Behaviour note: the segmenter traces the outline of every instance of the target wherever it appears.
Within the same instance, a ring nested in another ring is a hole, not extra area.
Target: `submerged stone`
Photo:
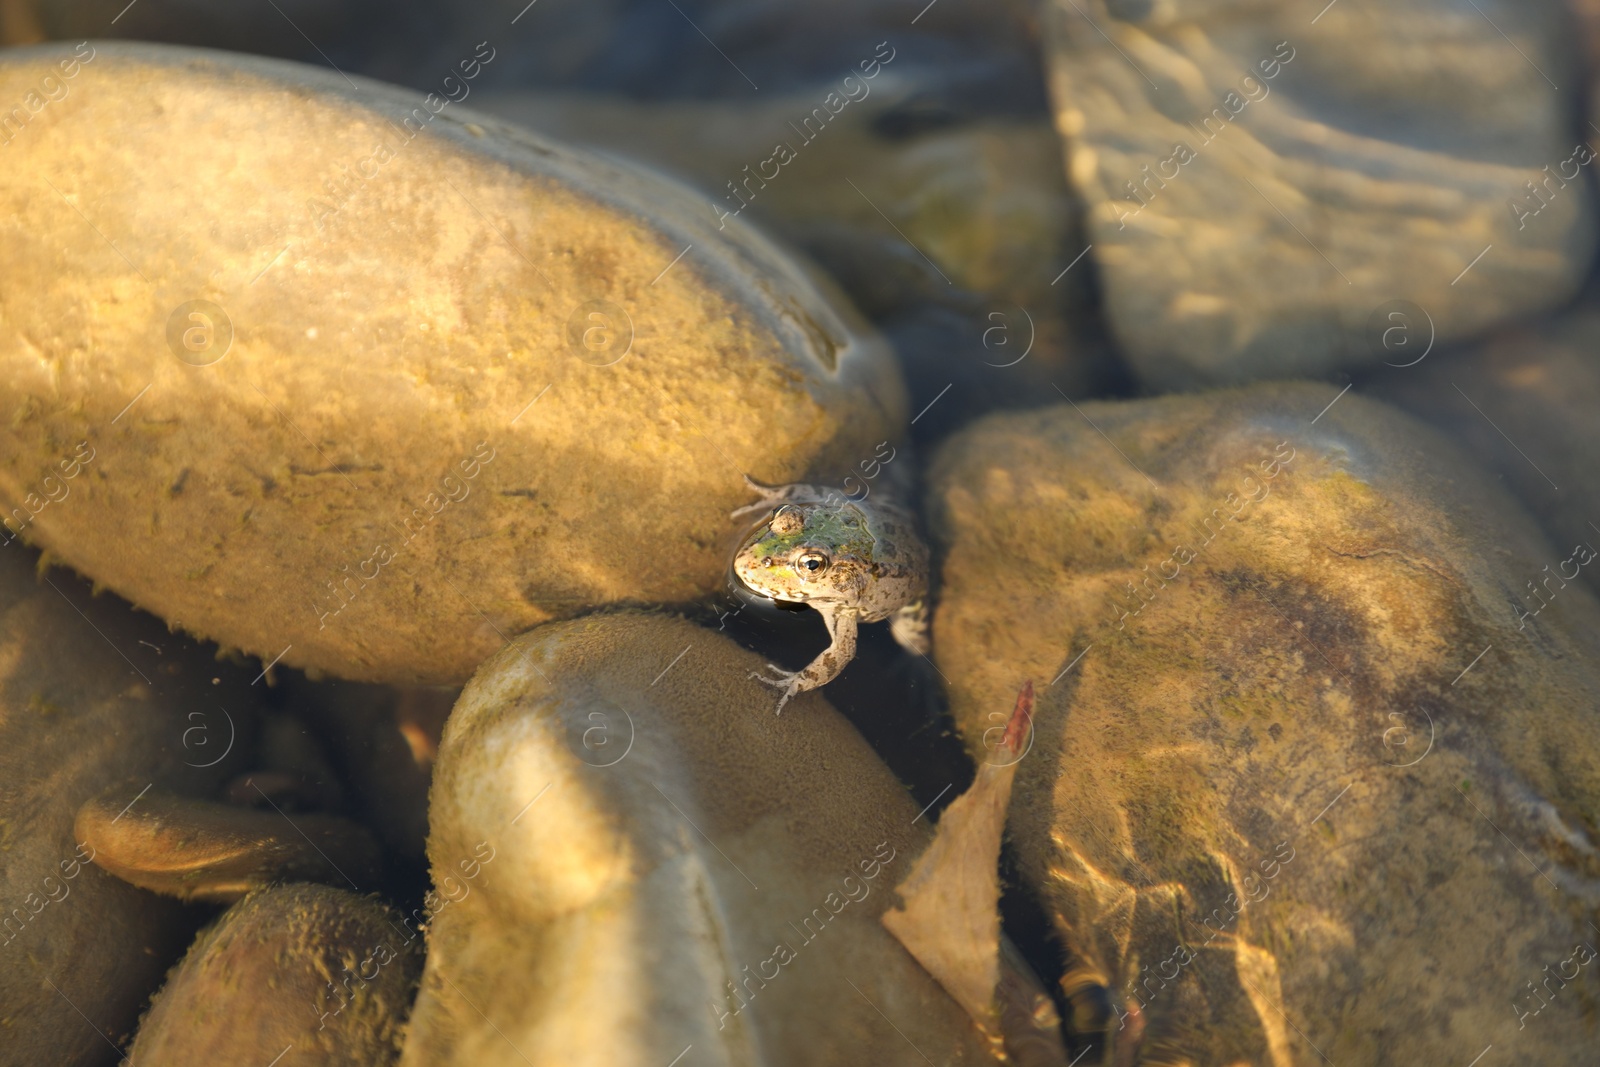
[[[1494,472],[1542,525],[1554,553],[1522,581],[1516,596],[1526,610],[1540,616],[1560,596],[1568,581],[1581,579],[1600,592],[1600,567],[1589,566],[1600,543],[1600,473],[1595,462],[1600,453],[1600,374],[1600,308],[1590,303],[1535,323],[1510,326],[1473,345],[1438,353],[1413,367],[1395,356],[1395,369],[1379,369],[1358,386],[1434,424],[1460,444],[1487,470]]]
[[[134,810],[120,811],[120,791],[85,803],[75,819],[76,838],[92,848],[97,866],[142,889],[187,901],[234,902],[252,890],[285,881],[373,884],[380,871],[380,853],[371,836],[354,821],[326,814],[298,812],[291,817],[280,809],[260,811],[157,791],[146,793]]]
[[[96,847],[73,831],[78,807],[97,796],[116,798],[112,813],[139,812],[139,803],[156,791],[205,796],[249,763],[257,713],[245,671],[213,660],[204,651],[113,597],[91,598],[84,583],[57,569],[38,573],[38,556],[17,543],[0,540],[0,983],[0,1064],[116,1063],[115,1042],[131,1032],[139,1011],[187,940],[193,924],[176,903],[136,889],[99,867]]]
[[[1025,680],[1038,686],[1035,747],[1018,768],[1009,821],[1024,883],[1041,900],[1070,954],[1065,988],[1091,1022],[1097,997],[1114,1010],[1098,1019],[1120,1062],[1391,1064],[1442,1059],[1467,1064],[1490,1044],[1522,1062],[1581,1065],[1593,1044],[1600,891],[1600,605],[1578,584],[1549,625],[1519,627],[1516,591],[1552,552],[1526,514],[1443,439],[1389,407],[1329,387],[1296,384],[991,417],[947,442],[932,468],[932,528],[945,550],[933,646],[968,746],[981,752],[996,737],[994,713]]]
[[[1375,364],[1385,357],[1370,328],[1371,316],[1396,300],[1425,308],[1443,339],[1461,338],[1563,301],[1582,281],[1595,248],[1591,149],[1574,107],[1580,64],[1563,3],[1340,2],[1319,12],[1288,2],[1167,3],[1053,0],[1043,6],[1058,125],[1067,142],[1067,174],[1088,208],[1088,237],[1103,278],[1111,327],[1146,384],[1160,390],[1303,376]]]

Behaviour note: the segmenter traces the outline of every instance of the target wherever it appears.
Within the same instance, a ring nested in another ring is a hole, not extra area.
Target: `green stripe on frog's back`
[[[866,514],[853,505],[800,504],[804,511],[804,523],[798,531],[786,534],[775,533],[770,530],[756,542],[756,547],[767,555],[786,556],[798,547],[815,545],[836,553],[845,553],[866,561],[873,561],[876,538]]]

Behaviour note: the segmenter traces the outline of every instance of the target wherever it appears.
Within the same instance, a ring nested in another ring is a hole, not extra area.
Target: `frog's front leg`
[[[823,686],[834,679],[854,657],[856,651],[859,617],[855,609],[832,602],[823,601],[810,604],[822,615],[830,636],[830,645],[799,672],[787,671],[771,663],[766,666],[775,676],[769,677],[759,672],[752,672],[750,676],[782,690],[777,709],[779,715],[789,699],[800,693]]]
[[[918,655],[926,656],[930,648],[929,634],[930,616],[926,598],[899,609],[891,617],[890,626],[893,637],[901,646]]]

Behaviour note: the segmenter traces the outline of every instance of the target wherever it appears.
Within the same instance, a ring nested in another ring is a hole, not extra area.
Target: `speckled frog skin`
[[[891,629],[898,643],[921,655],[927,652],[928,550],[917,534],[910,514],[890,502],[842,499],[836,491],[804,484],[770,487],[746,480],[764,499],[733,513],[735,517],[761,513],[763,519],[743,540],[732,565],[735,577],[752,592],[775,600],[810,605],[821,614],[831,637],[830,645],[804,669],[791,673],[769,663],[770,676],[758,672],[751,675],[781,690],[777,712],[796,694],[825,685],[839,674],[855,655],[858,623],[891,619]]]

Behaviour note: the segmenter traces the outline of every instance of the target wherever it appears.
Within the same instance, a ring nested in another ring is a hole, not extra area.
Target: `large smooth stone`
[[[1468,1064],[1490,1045],[1507,1061],[1571,1066],[1592,1062],[1595,967],[1576,946],[1600,946],[1600,675],[1600,607],[1583,586],[1569,586],[1538,625],[1519,630],[1515,593],[1552,555],[1519,507],[1436,433],[1375,402],[1327,387],[1294,384],[989,418],[948,442],[931,470],[933,525],[945,558],[933,643],[963,734],[979,750],[1025,679],[1038,686],[1035,750],[1018,767],[1009,821],[1024,883],[1040,897],[1072,956],[1065,987],[1082,1001],[1104,985],[1116,1010],[1106,1022],[1117,1063],[1392,1065],[1423,1061]]]
[[[131,1032],[139,1012],[170,962],[181,954],[191,926],[178,905],[130,886],[94,864],[95,849],[73,834],[78,807],[110,789],[134,814],[147,789],[203,796],[249,764],[256,714],[246,672],[211,660],[202,650],[112,597],[90,598],[84,584],[58,569],[36,576],[36,555],[15,541],[0,544],[0,909],[0,1065],[116,1063],[118,1042]],[[70,495],[55,508],[79,503]]]
[[[1161,390],[1316,374],[1380,362],[1371,319],[1397,300],[1426,308],[1444,339],[1459,338],[1561,302],[1576,289],[1592,258],[1595,230],[1586,134],[1574,108],[1581,66],[1561,3],[1342,0],[1319,13],[1303,3],[1176,0],[1052,0],[1045,6],[1058,124],[1068,142],[1068,175],[1084,201],[1113,329],[1144,381]]]
[[[600,603],[695,601],[723,587],[732,509],[751,500],[743,475],[774,484],[808,476],[835,485],[905,425],[906,398],[891,359],[826,284],[738,221],[718,232],[700,199],[659,177],[572,151],[447,103],[306,67],[181,49],[103,44],[70,80],[52,72],[70,49],[16,50],[0,61],[0,99],[22,98],[49,76],[69,91],[34,114],[9,146],[0,184],[0,241],[6,248],[7,319],[0,343],[0,496],[20,504],[66,445],[87,437],[99,453],[71,504],[35,516],[26,534],[104,584],[183,627],[265,658],[360,680],[458,684],[511,632]]]
[[[910,65],[895,48],[867,48],[861,54],[872,75],[847,65],[838,76],[770,101],[638,101],[612,95],[505,91],[485,95],[479,107],[547,134],[660,166],[693,181],[703,194],[702,208],[716,224],[735,217],[757,218],[809,250],[849,283],[859,305],[884,312],[915,301],[1011,295],[1031,296],[1041,316],[1049,309],[1051,269],[1065,249],[1071,222],[1055,135],[1044,116],[970,116],[940,109],[941,97],[962,83]]]
[[[1600,547],[1599,472],[1594,461],[1600,454],[1600,400],[1600,310],[1592,300],[1572,311],[1535,323],[1509,327],[1470,347],[1434,353],[1414,367],[1396,354],[1394,369],[1378,369],[1358,386],[1436,425],[1465,447],[1485,469],[1495,472],[1540,522],[1555,552],[1538,575],[1528,575],[1516,593],[1525,610],[1543,614],[1543,604],[1555,598],[1567,580],[1579,575],[1600,592],[1600,566],[1579,566],[1575,546]],[[1542,584],[1552,574],[1556,584]]]
[[[899,0],[822,0],[799,17],[788,5],[726,0],[685,0],[677,7],[657,2],[633,2],[613,14],[604,33],[574,24],[578,8],[534,6],[519,22],[517,45],[490,69],[469,103],[544,134],[655,165],[697,187],[713,219],[727,212],[757,222],[815,258],[886,333],[907,373],[918,443],[932,441],[989,410],[1059,401],[1053,382],[1073,397],[1099,391],[1120,371],[1099,328],[1090,257],[1084,257],[1080,206],[1066,184],[1028,4],[936,5],[907,13]],[[459,45],[442,45],[416,71],[441,69]],[[409,82],[417,76],[401,69],[393,78]]]
[[[930,835],[916,805],[853,728],[815,692],[801,695],[776,717],[771,689],[747,676],[763,662],[724,637],[672,617],[622,613],[545,626],[523,636],[488,660],[463,693],[446,726],[431,793],[429,853],[434,875],[427,963],[402,1063],[496,1065],[535,1063],[659,1067],[686,1053],[698,1064],[971,1064],[991,1062],[977,1027],[878,921]]]
[[[273,1055],[283,1056],[283,1063],[317,1067],[352,1064],[383,1067],[398,1058],[403,1024],[422,964],[421,954],[386,907],[374,899],[326,886],[292,884],[257,891],[228,909],[195,943],[152,1003],[130,1051],[130,1063],[180,1067],[267,1062]]]

